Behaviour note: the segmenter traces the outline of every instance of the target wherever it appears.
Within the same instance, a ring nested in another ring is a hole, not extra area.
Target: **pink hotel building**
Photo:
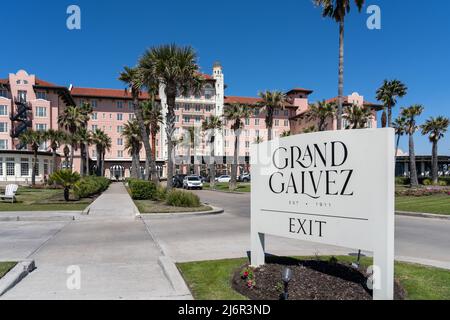
[[[85,88],[72,86],[66,87],[47,82],[21,70],[5,79],[0,79],[0,182],[10,181],[27,182],[31,180],[31,152],[21,145],[18,136],[29,128],[36,130],[58,129],[57,117],[68,106],[90,103],[94,109],[89,122],[89,130],[102,129],[112,138],[112,148],[106,153],[105,176],[110,177],[126,177],[130,176],[131,157],[124,148],[125,143],[122,133],[125,123],[134,118],[134,114],[131,95],[126,89],[111,89]],[[248,169],[250,145],[259,137],[267,139],[264,109],[258,106],[259,98],[231,96],[225,96],[225,84],[221,64],[215,63],[212,75],[203,75],[205,79],[202,93],[178,97],[176,107],[176,138],[185,137],[193,126],[197,134],[193,145],[189,144],[190,139],[186,138],[175,149],[176,164],[178,172],[187,172],[188,167],[194,168],[197,174],[205,173],[206,168],[205,163],[209,163],[210,146],[201,130],[202,120],[211,115],[222,116],[227,105],[234,103],[248,104],[253,110],[251,118],[246,121],[240,138],[239,159],[241,171]],[[273,133],[275,138],[286,131],[296,134],[315,124],[302,117],[308,110],[308,96],[314,91],[300,88],[295,88],[286,93],[290,104],[283,110],[276,110],[275,115]],[[216,136],[215,149],[217,163],[230,163],[234,152],[234,135],[231,129],[231,124],[224,121],[224,129]],[[160,174],[164,178],[168,156],[164,124],[156,139],[155,153]],[[40,147],[37,181],[43,181],[52,170],[51,151],[47,142]],[[362,96],[355,93],[345,98],[345,104],[369,105],[373,111],[373,119],[368,123],[368,127],[376,127],[379,106],[365,102]],[[166,97],[161,85],[158,99],[164,118],[167,111]],[[94,166],[97,157],[95,147],[89,149],[90,158]],[[336,130],[336,120],[328,122],[327,130]],[[76,153],[75,168],[80,169],[80,155]],[[229,165],[224,165],[219,169],[219,173],[228,173]],[[145,100],[148,96],[143,92],[140,99]],[[144,162],[144,152],[140,159]],[[64,166],[64,161],[60,161],[60,166]]]

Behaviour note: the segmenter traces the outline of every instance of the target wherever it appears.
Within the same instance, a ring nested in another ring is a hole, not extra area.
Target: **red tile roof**
[[[52,83],[36,78],[36,82],[35,85],[37,86],[54,87],[62,87],[57,85],[53,83]]]
[[[132,99],[131,93],[125,89],[113,89],[91,88],[86,88],[72,87],[71,94],[76,97],[86,97],[107,98],[130,99]],[[142,99],[149,99],[148,93],[142,91],[140,97]]]
[[[237,103],[244,104],[255,105],[262,101],[262,99],[260,98],[248,97],[230,96],[226,96],[225,99],[225,104],[230,104]]]

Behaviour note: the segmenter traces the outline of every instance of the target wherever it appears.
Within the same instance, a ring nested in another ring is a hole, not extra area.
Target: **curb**
[[[409,212],[397,211],[396,214],[401,216],[405,216],[422,218],[437,219],[446,220],[450,220],[450,215],[444,215],[425,213]]]
[[[158,259],[158,263],[162,269],[166,277],[175,291],[178,296],[184,296],[189,298],[193,300],[191,293],[179,271],[172,259],[166,256],[160,256]]]
[[[234,194],[241,195],[250,194],[250,192],[244,192],[228,191],[215,190],[209,189],[203,189],[204,191],[208,191],[221,193],[228,194]]]
[[[20,262],[0,280],[0,296],[1,296],[11,289],[30,273],[36,268],[34,260],[29,260]]]
[[[207,205],[209,206],[214,210],[206,211],[194,212],[166,213],[145,213],[137,215],[139,217],[143,219],[143,220],[147,220],[153,218],[173,218],[187,216],[199,216],[216,215],[224,213],[224,209]]]
[[[0,222],[56,222],[71,221],[75,221],[77,216],[81,214],[80,212],[77,212],[72,215],[62,216],[23,216],[19,215],[7,216],[1,216],[3,214],[0,214],[0,218]]]

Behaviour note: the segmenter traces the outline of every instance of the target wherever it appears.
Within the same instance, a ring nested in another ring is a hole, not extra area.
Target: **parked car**
[[[231,180],[231,176],[227,175],[224,175],[220,176],[217,178],[216,179],[217,182],[222,183],[229,183]]]
[[[251,180],[251,175],[248,173],[243,173],[245,174],[241,174],[238,179],[239,182],[250,182]]]
[[[172,182],[172,186],[175,188],[183,188],[183,183],[184,179],[187,175],[182,174],[178,174],[174,176]]]
[[[190,190],[191,189],[198,189],[202,190],[203,188],[203,183],[200,177],[198,176],[186,176],[184,179],[183,184],[183,188],[186,189]]]

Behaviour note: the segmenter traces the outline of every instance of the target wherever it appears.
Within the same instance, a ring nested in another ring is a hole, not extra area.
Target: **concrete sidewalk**
[[[6,299],[72,299],[76,300],[107,299],[191,299],[191,295],[180,295],[175,291],[158,263],[158,259],[161,254],[159,249],[148,233],[144,224],[140,221],[135,219],[134,204],[122,184],[112,184],[109,190],[96,200],[91,207],[90,215],[69,223],[30,258],[36,261],[37,270],[32,273],[14,288],[1,298]],[[76,266],[81,272],[81,288],[77,290],[70,290],[67,285],[67,281],[74,278],[67,272],[70,266]]]

